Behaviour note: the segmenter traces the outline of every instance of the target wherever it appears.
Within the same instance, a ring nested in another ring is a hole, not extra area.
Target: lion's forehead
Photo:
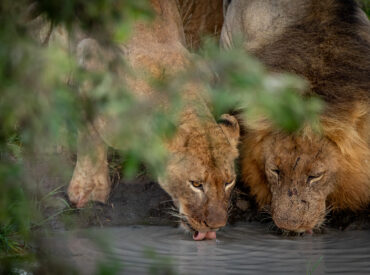
[[[200,134],[190,136],[187,141],[184,147],[185,151],[190,155],[194,155],[201,159],[206,163],[216,163],[219,165],[227,164],[235,159],[237,154],[237,149],[233,147],[225,136],[220,134],[216,135],[212,135],[208,133],[198,133]]]
[[[234,163],[234,159],[229,156],[223,157],[217,153],[212,152],[212,150],[205,150],[203,153],[202,150],[198,150],[196,154],[188,152],[179,162],[177,166],[181,168],[186,175],[194,180],[209,182],[223,182],[229,180],[233,178],[235,174]]]
[[[233,167],[235,156],[234,158],[233,149],[231,146],[227,145],[223,147],[205,147],[200,149],[204,152],[202,154],[198,155],[197,156],[205,166],[209,168],[209,169],[228,170]]]
[[[192,172],[200,174],[198,175],[204,179],[208,179],[211,180],[211,178],[217,179],[218,178],[229,178],[233,176],[235,172],[234,171],[234,163],[232,159],[224,158],[226,159],[219,159],[212,155],[205,156],[190,156],[189,160],[194,168]]]
[[[330,148],[330,144],[327,139],[323,138],[312,138],[296,136],[296,137],[276,137],[270,141],[268,148],[272,152],[276,155],[294,158],[298,156],[303,156],[306,158],[313,158],[322,156],[323,153],[327,152]]]
[[[216,123],[212,123],[203,127],[193,127],[191,131],[187,131],[183,143],[179,143],[176,156],[177,161],[174,163],[177,168],[178,173],[180,173],[182,177],[186,177],[192,180],[198,180],[212,182],[224,182],[230,180],[234,175],[234,161],[238,154],[237,148],[231,145],[229,141],[218,125]]]
[[[274,139],[269,146],[270,149],[268,159],[275,165],[287,172],[301,174],[299,173],[314,171],[324,169],[326,164],[332,157],[330,144],[324,139],[310,140],[307,143],[307,139],[294,137],[296,138],[290,138]]]

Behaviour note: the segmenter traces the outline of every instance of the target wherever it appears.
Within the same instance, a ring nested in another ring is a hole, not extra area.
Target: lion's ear
[[[227,114],[223,114],[218,121],[218,123],[227,137],[230,142],[232,146],[237,147],[239,139],[240,133],[240,129],[239,124],[237,120],[234,116]]]

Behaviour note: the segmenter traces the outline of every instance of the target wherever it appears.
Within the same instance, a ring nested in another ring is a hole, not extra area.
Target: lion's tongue
[[[205,238],[207,233],[206,233],[195,231],[193,235],[193,239],[196,241],[200,241],[204,239]]]
[[[206,233],[206,238],[210,240],[215,239],[216,239],[216,232],[212,231],[210,231]]]
[[[213,240],[211,239],[216,239],[216,232],[211,231],[203,233],[204,232],[200,232],[196,231],[193,235],[193,239],[196,241],[200,241],[206,238],[206,239]]]

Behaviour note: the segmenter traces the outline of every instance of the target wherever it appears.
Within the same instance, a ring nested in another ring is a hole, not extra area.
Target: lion
[[[239,125],[235,117],[224,114],[217,124],[208,107],[202,85],[194,82],[186,84],[181,92],[184,104],[174,137],[162,140],[169,152],[164,174],[158,180],[160,185],[172,198],[179,211],[182,225],[194,232],[193,240],[215,239],[217,230],[227,223],[230,194],[235,184],[235,174],[234,161],[238,156]],[[84,39],[78,44],[76,52],[79,64],[88,71],[104,71],[108,69],[109,64],[117,59],[117,53],[122,56],[130,70],[138,72],[135,76],[126,74],[125,70],[118,68],[117,72],[120,78],[124,79],[133,95],[140,100],[154,102],[159,107],[168,104],[160,100],[162,93],[149,84],[150,80],[170,77],[190,67],[191,55],[185,47],[185,37],[178,8],[175,0],[150,0],[156,17],[150,22],[138,22],[134,27],[133,34],[128,41],[118,47],[117,52],[107,49],[91,38]],[[114,134],[116,126],[120,123],[119,118],[98,115],[92,124],[79,131],[77,161],[68,190],[69,200],[81,208],[89,201],[107,202],[111,185],[108,173],[107,156],[107,145],[120,149]],[[82,84],[82,92],[89,93],[89,85]]]
[[[194,50],[198,49],[200,46],[202,41],[202,37],[207,36],[211,36],[218,40],[219,39],[223,23],[223,10],[222,1],[206,0],[200,0],[196,1],[192,0],[177,0],[181,17],[183,24],[186,42],[188,48]]]
[[[320,117],[321,134],[306,125],[297,133],[288,133],[274,127],[272,123],[263,117],[244,122],[245,134],[242,138],[240,151],[242,180],[256,200],[260,208],[269,209],[276,226],[282,230],[311,233],[323,226],[327,212],[347,209],[357,211],[366,208],[370,201],[370,127],[369,97],[370,87],[370,22],[355,1],[323,0],[271,1],[247,0],[224,1],[226,12],[225,21],[221,35],[221,44],[225,49],[233,47],[234,37],[242,37],[245,50],[258,58],[273,72],[290,72],[303,77],[308,83],[308,89],[302,93],[306,96],[318,96],[326,105]]]

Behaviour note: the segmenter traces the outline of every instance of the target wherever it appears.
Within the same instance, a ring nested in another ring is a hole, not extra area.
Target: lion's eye
[[[233,180],[231,180],[227,182],[225,182],[224,186],[225,184],[225,188],[230,186],[234,184],[235,180],[234,178]]]
[[[198,181],[190,181],[190,183],[191,183],[193,187],[201,189],[203,188],[203,185]]]
[[[278,169],[272,169],[270,170],[274,173],[272,174],[275,174],[278,178],[280,174],[280,170]]]
[[[307,181],[308,184],[313,184],[321,180],[324,174],[325,173],[321,173],[317,175],[312,175],[308,176]]]

